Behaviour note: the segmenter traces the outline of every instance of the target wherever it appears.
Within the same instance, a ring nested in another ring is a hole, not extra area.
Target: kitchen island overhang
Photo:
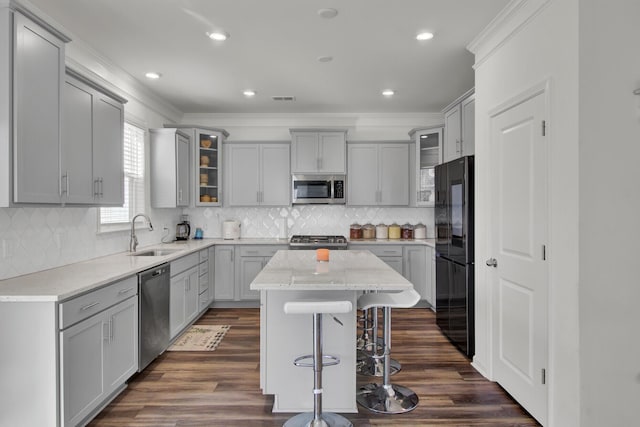
[[[329,262],[317,262],[315,250],[278,251],[250,285],[250,290],[259,290],[261,294],[260,353],[260,386],[264,394],[274,394],[273,412],[307,412],[313,409],[313,401],[311,391],[313,387],[313,370],[294,366],[293,361],[296,357],[311,353],[312,333],[312,318],[307,315],[288,315],[284,313],[284,304],[289,301],[304,300],[350,300],[354,308],[352,312],[335,315],[342,325],[325,315],[323,321],[324,337],[323,341],[324,353],[339,356],[341,361],[339,365],[328,367],[323,371],[323,406],[325,411],[348,413],[358,413],[356,402],[356,316],[357,298],[365,291],[399,292],[413,287],[412,283],[369,251],[365,250],[330,251]]]

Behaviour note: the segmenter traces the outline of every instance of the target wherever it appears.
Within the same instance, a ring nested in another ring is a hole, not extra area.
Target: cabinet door
[[[195,318],[198,313],[199,279],[199,275],[198,268],[196,267],[186,271],[187,279],[185,293],[185,323],[189,323]]]
[[[460,156],[461,132],[461,109],[459,104],[445,113],[445,125],[443,151],[443,162],[447,162]]]
[[[138,297],[134,297],[120,303],[107,311],[105,315],[109,325],[109,338],[108,343],[105,347],[105,369],[104,374],[105,394],[109,394],[121,385],[125,383],[127,379],[137,371],[138,365]]]
[[[405,246],[403,249],[404,271],[404,277],[414,285],[414,289],[420,294],[422,300],[428,300],[429,298],[427,286],[427,270],[426,265],[427,261],[426,248],[422,246]]]
[[[252,206],[259,205],[260,196],[259,193],[259,148],[257,144],[229,144],[225,147],[226,171],[227,171],[225,181],[228,189],[226,198],[228,206]]]
[[[103,314],[98,314],[61,332],[60,337],[61,370],[60,374],[62,395],[61,405],[63,425],[77,425],[85,417],[101,402],[105,388],[103,376],[104,368],[104,347],[109,339],[108,325]]]
[[[379,172],[380,170],[378,204],[392,206],[408,206],[409,202],[409,144],[380,144],[378,148],[379,150]]]
[[[318,164],[318,170],[323,173],[337,173],[342,174],[346,173],[345,150],[346,147],[345,134],[341,132],[320,132],[318,135],[318,155],[319,159]]]
[[[391,267],[400,274],[403,274],[403,258],[401,257],[387,256],[378,256],[379,258]]]
[[[176,184],[177,188],[176,201],[176,206],[188,207],[190,203],[190,152],[190,146],[189,139],[177,133],[176,138],[176,144],[177,180]]]
[[[250,290],[250,285],[251,283],[262,269],[268,260],[268,258],[260,257],[240,257],[239,272],[240,300],[256,300],[260,299],[260,291]]]
[[[234,256],[235,248],[232,246],[215,246],[215,277],[214,300],[233,300],[234,298],[235,279]]]
[[[93,171],[98,191],[98,201],[100,205],[122,206],[124,202],[123,141],[123,106],[118,102],[105,96],[98,95],[94,103]]]
[[[305,132],[301,133],[292,133],[291,164],[291,173],[313,173],[317,172],[319,168],[318,157],[318,134],[314,132]]]
[[[14,190],[13,201],[17,203],[60,203],[60,128],[61,96],[64,79],[64,43],[43,28],[22,15],[16,12],[14,22],[15,36],[13,53],[14,135]]]
[[[473,95],[461,102],[461,120],[462,124],[461,131],[461,139],[462,143],[461,148],[461,155],[465,156],[474,154],[475,150],[475,96]]]
[[[178,334],[186,323],[185,301],[189,278],[188,271],[179,274],[171,278],[170,283],[170,334],[172,339]]]
[[[68,203],[94,203],[93,166],[93,115],[94,90],[68,76],[64,86],[62,121],[61,165],[62,181],[62,201]]]
[[[260,205],[269,206],[281,206],[290,204],[291,185],[290,166],[290,148],[289,144],[262,144],[261,166],[262,170],[261,201]]]
[[[351,144],[348,148],[348,165],[349,175],[347,181],[348,190],[347,197],[349,205],[376,205],[379,199],[378,184],[378,152],[376,144]]]

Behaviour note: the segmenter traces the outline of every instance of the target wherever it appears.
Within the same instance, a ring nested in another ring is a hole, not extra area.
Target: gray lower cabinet
[[[185,270],[174,274],[174,262],[171,263],[170,296],[170,335],[171,339],[175,338],[180,332],[193,321],[198,313],[199,282],[198,255],[196,252],[195,257],[196,263]]]
[[[260,292],[250,290],[250,284],[278,250],[287,249],[287,245],[222,245],[215,247],[215,296],[214,301],[260,301]]]
[[[235,246],[231,245],[221,245],[219,246],[215,246],[215,270],[214,275],[215,279],[214,292],[214,301],[234,301],[235,277],[235,269],[234,265],[235,255]]]
[[[278,250],[287,249],[286,245],[270,245],[268,246],[252,246],[240,247],[240,256],[237,265],[237,273],[239,289],[239,300],[260,300],[260,291],[250,290],[250,284]]]
[[[60,313],[60,397],[60,414],[61,424],[65,426],[73,426],[81,424],[96,413],[102,404],[124,388],[125,381],[138,370],[138,302],[136,277],[132,277],[61,304]]]
[[[430,274],[427,276],[427,265],[430,261],[430,257],[427,259],[427,248],[423,246],[414,245],[416,246],[403,246],[404,274],[405,278],[413,283],[415,290],[421,295],[421,299],[430,302],[430,295],[428,291],[428,282],[430,282]]]
[[[404,265],[403,260],[403,247],[400,245],[361,245],[351,245],[348,249],[361,250],[368,250],[386,263],[399,273],[403,275],[403,269]]]
[[[210,286],[209,259],[208,260],[210,252],[207,248],[203,250],[199,251],[199,258],[200,262],[198,268],[199,277],[198,284],[198,312],[202,312],[207,309],[211,301],[209,290]]]

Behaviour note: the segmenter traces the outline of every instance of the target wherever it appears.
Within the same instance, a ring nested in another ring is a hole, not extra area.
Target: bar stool
[[[357,342],[356,374],[367,376],[375,376],[379,377],[383,376],[384,370],[383,357],[378,353],[378,349],[384,346],[384,342],[379,343],[378,326],[378,308],[374,307],[363,309],[358,299],[358,307],[363,313],[361,319],[363,324],[362,329],[362,333]],[[401,370],[401,365],[396,359],[390,359],[390,375],[394,375]]]
[[[295,366],[313,367],[314,373],[314,406],[313,413],[302,413],[294,416],[285,422],[284,427],[298,427],[302,426],[317,427],[352,427],[352,423],[344,417],[338,414],[327,412],[322,412],[322,370],[324,366],[330,366],[340,363],[339,357],[330,355],[324,355],[322,351],[322,322],[323,314],[335,314],[352,312],[352,303],[348,301],[304,301],[292,301],[284,303],[284,310],[286,314],[313,314],[313,354],[298,357],[294,361]],[[311,363],[302,361],[312,359]]]
[[[382,356],[384,361],[384,370],[382,384],[370,383],[360,388],[357,394],[356,400],[358,404],[374,412],[388,414],[396,414],[408,412],[414,409],[418,403],[418,396],[408,388],[390,383],[391,318],[391,308],[408,308],[413,306],[420,300],[420,296],[413,288],[397,293],[370,293],[362,295],[358,300],[358,306],[364,309],[375,307],[383,308],[384,338],[384,343]]]

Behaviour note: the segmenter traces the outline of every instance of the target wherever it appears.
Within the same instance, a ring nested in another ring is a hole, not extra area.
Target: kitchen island
[[[323,373],[323,408],[328,412],[357,413],[356,398],[356,316],[357,298],[365,291],[373,290],[390,292],[407,290],[414,285],[368,250],[331,251],[329,262],[317,262],[315,250],[298,250],[294,251],[279,251],[256,277],[250,286],[252,290],[259,290],[261,294],[260,355],[260,386],[264,394],[274,394],[273,412],[307,412],[313,409],[313,373],[311,369],[294,366],[293,361],[296,357],[312,353],[312,315],[286,315],[283,308],[286,301],[307,300],[341,300],[350,301],[355,309],[351,312],[334,316],[343,324],[336,322],[328,315],[323,318],[323,353],[340,357],[340,364],[324,368]]]

